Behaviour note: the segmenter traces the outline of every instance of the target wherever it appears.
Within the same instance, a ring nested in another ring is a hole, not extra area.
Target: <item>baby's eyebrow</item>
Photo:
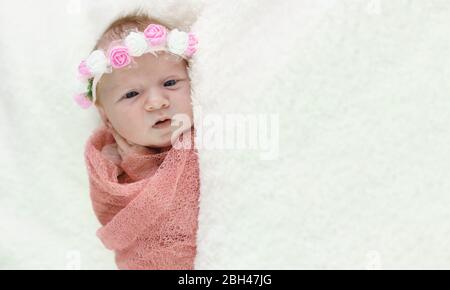
[[[125,82],[115,82],[115,83],[111,85],[111,91],[121,90],[125,90],[125,86],[123,86],[123,83]],[[183,78],[185,77],[178,73],[173,73],[167,76],[166,74],[164,74],[162,75],[161,80],[163,80],[171,78]],[[130,87],[136,86],[138,84],[132,84],[132,81],[127,83],[131,83]]]
[[[109,89],[112,91],[116,90],[121,87],[121,83],[123,82],[113,82],[109,85]]]
[[[173,74],[175,75],[170,75],[166,77],[164,77],[164,79],[175,78],[181,78],[181,76],[177,74]]]
[[[119,91],[119,90],[121,91],[126,89],[126,87],[132,87],[136,85],[131,82],[117,82],[112,85],[111,91]],[[125,86],[122,84],[130,84]]]

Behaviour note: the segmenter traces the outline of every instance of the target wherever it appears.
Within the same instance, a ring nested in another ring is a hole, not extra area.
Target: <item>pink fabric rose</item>
[[[87,68],[86,62],[87,61],[83,60],[78,67],[79,77],[81,79],[88,79],[92,77],[92,74],[88,67]]]
[[[189,35],[188,46],[185,52],[184,53],[187,57],[191,57],[197,50],[198,39],[194,33],[190,33],[189,32],[188,37]]]
[[[155,24],[151,24],[145,29],[144,34],[145,36],[148,40],[152,46],[158,46],[164,44],[165,44],[167,36],[167,29],[163,26]]]
[[[92,103],[87,97],[85,93],[81,93],[83,94],[78,94],[74,96],[74,99],[75,101],[81,108],[86,109],[90,107]]]
[[[117,46],[115,47],[114,47],[110,50],[109,55],[110,62],[112,66],[113,67],[117,69],[122,68],[130,64],[131,62],[131,58],[129,54],[128,48],[125,46]]]

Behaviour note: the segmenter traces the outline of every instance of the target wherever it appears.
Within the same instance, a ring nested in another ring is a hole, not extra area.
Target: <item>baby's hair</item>
[[[157,18],[153,17],[139,9],[138,9],[130,13],[122,16],[120,16],[116,19],[106,28],[97,41],[92,51],[96,50],[100,48],[100,46],[105,46],[112,41],[124,38],[128,32],[132,29],[136,28],[140,31],[144,31],[146,27],[150,24],[157,24],[162,25],[166,27],[170,30],[174,28],[167,23],[165,23]],[[98,96],[95,101],[95,105],[101,105]]]

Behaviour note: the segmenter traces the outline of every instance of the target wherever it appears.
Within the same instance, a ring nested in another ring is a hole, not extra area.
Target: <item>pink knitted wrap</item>
[[[193,144],[187,149],[177,149],[173,147],[161,153],[140,155],[132,153],[126,156],[121,162],[120,167],[116,165],[102,155],[102,148],[106,145],[115,143],[114,138],[103,125],[94,131],[89,138],[85,148],[85,159],[89,176],[90,194],[94,211],[102,226],[97,230],[97,235],[105,246],[115,252],[115,259],[118,269],[193,269],[196,252],[196,236],[198,223],[199,173],[197,152],[194,146],[194,139],[195,129],[186,132],[177,140],[178,144]],[[191,138],[182,138],[190,134]]]

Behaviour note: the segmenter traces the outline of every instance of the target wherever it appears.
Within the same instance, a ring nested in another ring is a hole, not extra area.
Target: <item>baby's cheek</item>
[[[193,108],[191,100],[187,98],[188,99],[183,100],[183,102],[179,105],[178,112],[179,114],[183,114],[190,118],[188,119],[192,119],[192,114]]]

